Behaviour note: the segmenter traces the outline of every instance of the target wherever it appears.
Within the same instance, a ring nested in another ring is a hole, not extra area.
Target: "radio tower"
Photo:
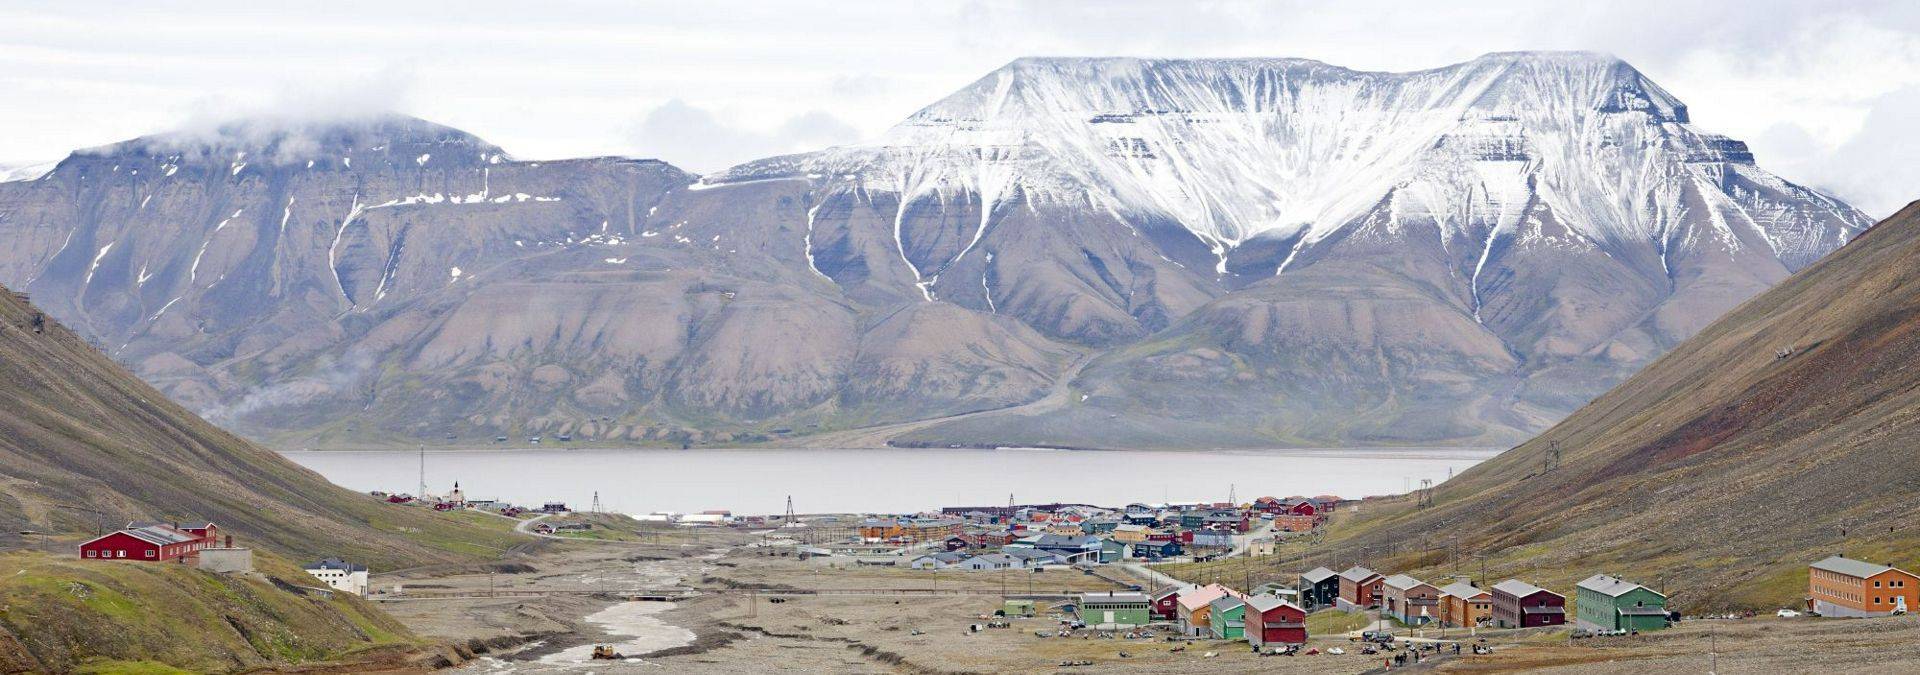
[[[788,495],[786,501],[785,522],[787,526],[791,527],[793,523],[798,522],[796,514],[794,510],[792,495]]]
[[[425,469],[426,461],[423,443],[418,446],[419,456],[419,481],[418,490],[415,496],[419,499],[424,499],[427,492],[425,476]]]
[[[602,512],[602,505],[596,489],[593,494],[591,509],[591,513],[598,513]]]

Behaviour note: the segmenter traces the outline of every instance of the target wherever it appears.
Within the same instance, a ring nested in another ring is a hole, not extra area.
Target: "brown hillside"
[[[1920,561],[1920,336],[1920,209],[1919,202],[1876,226],[1832,255],[1732,311],[1624,383],[1532,441],[1476,467],[1437,489],[1434,507],[1416,510],[1410,498],[1367,509],[1331,534],[1328,557],[1349,562],[1368,554],[1374,567],[1437,575],[1453,567],[1478,572],[1472,554],[1484,554],[1490,576],[1526,575],[1565,588],[1590,573],[1611,572],[1666,587],[1687,608],[1780,606],[1796,602],[1804,592],[1806,562],[1834,553],[1916,568]],[[1562,452],[1558,469],[1543,473],[1555,441]]]
[[[111,529],[131,519],[212,520],[244,540],[293,556],[343,555],[382,567],[456,559],[506,545],[505,535],[420,509],[394,507],[332,485],[318,475],[205,422],[140,381],[63,326],[42,315],[23,298],[0,287],[0,549],[20,545],[21,531],[90,535],[101,523]]]

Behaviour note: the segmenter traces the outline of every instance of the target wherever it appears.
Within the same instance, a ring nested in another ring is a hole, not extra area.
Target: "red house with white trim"
[[[1305,610],[1276,596],[1261,595],[1247,598],[1243,622],[1245,636],[1254,648],[1306,644],[1308,635],[1305,623],[1306,615]]]
[[[151,562],[172,561],[194,555],[199,551],[217,545],[218,527],[210,522],[190,523],[177,527],[165,524],[145,522],[132,522],[124,529],[81,543],[77,548],[80,559],[106,559],[147,561]]]
[[[1150,606],[1150,614],[1156,619],[1172,621],[1178,617],[1178,613],[1180,590],[1176,586],[1160,590],[1153,596]]]

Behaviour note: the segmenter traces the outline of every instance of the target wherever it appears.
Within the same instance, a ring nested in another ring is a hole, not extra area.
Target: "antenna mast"
[[[425,473],[425,468],[426,464],[425,459],[424,444],[418,445],[419,457],[419,483],[416,498],[423,499],[427,492]]]

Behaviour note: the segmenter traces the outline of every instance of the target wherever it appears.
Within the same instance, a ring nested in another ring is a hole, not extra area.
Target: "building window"
[[[115,558],[125,558],[126,550],[116,550]]]
[[[97,552],[92,550],[88,550],[84,552],[84,557],[89,558],[97,558]]]

